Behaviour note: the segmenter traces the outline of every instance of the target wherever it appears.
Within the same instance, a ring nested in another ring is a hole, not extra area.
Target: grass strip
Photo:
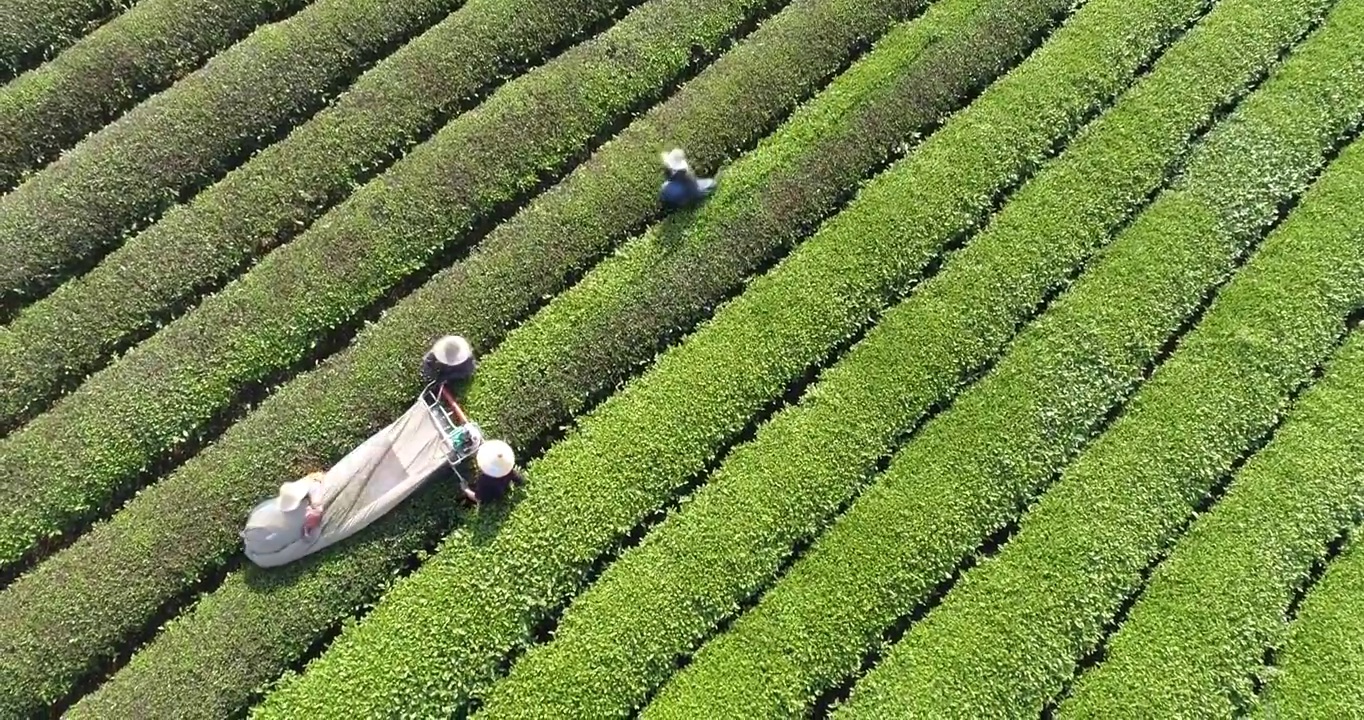
[[[35,555],[45,539],[78,527],[131,491],[148,465],[181,445],[237,400],[244,387],[269,381],[309,356],[320,338],[343,327],[407,276],[422,269],[443,246],[460,247],[478,222],[489,219],[501,206],[533,191],[544,176],[562,171],[586,145],[644,104],[658,99],[697,59],[713,57],[776,0],[653,0],[604,33],[504,86],[488,101],[448,125],[383,175],[365,186],[293,242],[266,257],[253,270],[145,342],[0,443],[0,487],[13,501],[0,516],[0,566]]]
[[[1364,515],[1364,455],[1357,446],[1364,429],[1364,337],[1356,332],[1263,451],[1252,457],[1231,484],[1224,498],[1196,521],[1154,573],[1120,628],[1107,640],[1102,663],[1082,676],[1057,711],[1057,718],[1231,717],[1255,705],[1255,678],[1267,651],[1282,642],[1289,610],[1317,563],[1325,560],[1330,544]],[[1318,232],[1329,236],[1348,231],[1352,212],[1357,218],[1362,207],[1343,201],[1300,210],[1334,212],[1343,220],[1332,227],[1317,215]],[[1364,189],[1364,178],[1356,168],[1353,183]]]
[[[253,499],[285,480],[333,461],[405,408],[419,387],[413,365],[450,322],[449,307],[465,308],[459,329],[483,352],[499,342],[505,330],[570,281],[573,273],[656,212],[657,152],[664,143],[679,143],[703,169],[755,143],[854,54],[863,39],[876,37],[923,5],[916,0],[796,0],[664,102],[648,111],[561,183],[491,233],[467,260],[450,267],[358,336],[350,348],[288,384],[172,475],[140,494],[125,509],[0,594],[0,645],[8,638],[30,638],[0,651],[0,686],[51,687],[58,694],[156,620],[157,611],[241,551],[236,532]],[[275,677],[343,617],[375,597],[396,568],[451,527],[458,492],[438,483],[340,548],[278,570],[236,572],[131,661],[128,667],[73,709],[72,715],[102,718],[146,711],[161,717],[221,717],[241,705],[254,687]],[[501,427],[498,432],[520,447],[550,427]]]
[[[111,355],[174,316],[204,290],[228,281],[243,265],[291,239],[353,190],[354,183],[371,175],[436,127],[452,112],[471,103],[490,84],[518,71],[528,58],[544,56],[622,8],[622,0],[473,0],[360,77],[336,102],[246,163],[124,244],[83,277],[70,280],[40,301],[23,309],[0,334],[0,429],[32,418],[64,389],[102,366]],[[492,127],[489,131],[505,136],[506,127]]]
[[[11,188],[30,172],[141,101],[192,71],[207,59],[244,37],[256,26],[303,7],[308,0],[146,0],[74,44],[60,56],[0,87],[0,193]]]
[[[1364,142],[1332,166],[1304,199],[1303,213],[1293,213],[1220,293],[1199,324],[1132,399],[1122,416],[1080,455],[1023,518],[1016,534],[991,561],[967,572],[926,619],[916,625],[853,690],[843,717],[1002,717],[1038,713],[1065,688],[1084,655],[1097,647],[1126,597],[1140,590],[1143,574],[1177,538],[1197,506],[1291,407],[1294,391],[1310,382],[1314,367],[1328,358],[1346,330],[1347,316],[1364,301],[1364,187],[1359,182],[1364,159]],[[1345,2],[1318,40],[1336,44],[1315,60],[1335,63],[1346,83],[1300,81],[1319,103],[1364,81],[1364,61],[1351,70],[1349,54],[1364,37],[1347,31],[1349,22],[1364,31],[1364,13],[1350,16]],[[1303,110],[1285,108],[1281,122],[1293,122]]]
[[[1323,85],[1335,79],[1348,90],[1351,82],[1319,62],[1333,37],[1316,35],[1195,150],[1186,175],[1122,232],[1068,291],[1022,332],[992,372],[966,390],[895,456],[889,468],[750,611],[739,617],[728,631],[706,644],[643,713],[644,717],[783,716],[807,707],[854,672],[881,641],[883,631],[910,612],[994,531],[1006,525],[1022,502],[1085,442],[1089,431],[1139,378],[1144,367],[1262,228],[1274,220],[1278,205],[1305,184],[1336,135],[1354,121],[1358,109],[1328,102],[1304,88],[1304,76]],[[1284,128],[1286,114],[1302,120]],[[1268,146],[1274,153],[1245,151]]]
[[[0,199],[0,318],[7,319],[18,306],[43,295],[131,233],[153,222],[164,210],[220,176],[252,151],[326,104],[327,97],[351,82],[365,65],[385,55],[456,8],[462,0],[413,0],[395,3],[384,0],[318,0],[290,18],[261,28],[215,57],[204,66],[89,137]]]
[[[140,0],[0,0],[0,83],[58,53],[112,15],[116,15]]]
[[[458,705],[459,695],[476,693],[484,675],[510,645],[523,644],[529,638],[517,637],[582,584],[584,567],[704,465],[726,439],[741,429],[751,408],[735,413],[735,405],[761,406],[784,389],[783,373],[797,372],[815,358],[759,359],[758,367],[774,366],[775,377],[762,377],[762,370],[723,377],[716,386],[697,391],[703,399],[686,410],[686,429],[667,437],[653,431],[651,410],[682,387],[696,389],[690,380],[715,385],[696,373],[679,382],[677,373],[651,374],[611,399],[580,430],[531,467],[534,491],[509,516],[485,548],[475,533],[457,533],[440,554],[399,586],[354,633],[345,635],[294,684],[267,699],[265,713],[294,713],[312,707],[329,707],[319,691],[340,681],[353,689],[344,705],[352,712],[364,710],[352,701],[356,687],[373,686],[375,696],[391,696],[394,688],[412,682],[423,686],[454,687]],[[996,128],[985,119],[1017,117],[1019,94],[1002,92],[971,107],[993,108],[969,114],[960,126],[978,128],[965,136],[952,132],[959,143],[938,146],[937,172],[945,171],[947,158],[961,158],[962,146],[973,141],[990,150],[976,163],[982,168],[951,201],[965,216],[942,221],[970,225],[970,213],[978,216],[989,210],[992,184],[997,191],[1036,154],[1044,155],[1065,124],[1056,121],[1079,111],[1073,106],[1102,103],[1108,81],[1121,88],[1123,80],[1093,80],[1092,97],[1069,98],[1067,82],[1039,85],[1036,94],[1060,96],[1058,103],[1033,102],[1029,107],[1046,108],[1041,119],[1033,115]],[[455,593],[464,597],[488,598],[489,607],[435,609],[431,599]],[[380,663],[377,658],[431,657],[437,673],[412,673],[412,663]],[[921,267],[934,254],[922,248],[889,260],[911,275],[914,255]],[[613,438],[632,437],[627,457],[603,451]],[[1023,147],[1013,147],[1010,131],[1036,123],[1039,130],[1018,141]],[[508,357],[511,340],[501,346],[483,369],[488,374],[499,357]],[[483,615],[476,628],[464,622],[463,612]],[[408,627],[432,627],[432,635],[399,632]],[[1020,78],[1011,87],[1019,89],[1031,86]],[[504,640],[483,631],[492,625]],[[1133,52],[1131,72],[1142,60]],[[915,179],[930,187],[931,175]],[[520,362],[524,354],[513,352],[511,362]],[[523,579],[530,589],[514,586]]]
[[[1259,720],[1337,720],[1357,717],[1364,706],[1364,553],[1357,538],[1327,569],[1320,582],[1306,596],[1288,632],[1259,704],[1251,716]]]
[[[1199,128],[1210,123],[1220,103],[1245,91],[1330,3],[1316,0],[1267,7],[1256,0],[1227,0],[1157,62],[1153,71],[1014,197],[993,224],[828,372],[801,404],[780,413],[758,431],[755,440],[732,451],[707,484],[573,602],[555,629],[553,642],[532,649],[494,689],[480,714],[488,718],[544,716],[601,717],[628,714],[674,671],[674,663],[776,574],[793,545],[809,540],[857,490],[862,480],[920,418],[1002,350],[1017,326],[1163,182]],[[677,452],[673,439],[691,432],[693,405],[726,407],[739,422],[878,311],[939,246],[944,228],[930,210],[946,185],[929,173],[894,172],[872,182],[856,202],[733,303],[640,381],[666,389],[648,396],[649,434],[656,453]],[[1099,41],[1071,50],[1086,61],[1048,69],[1045,81],[1073,95],[1076,107],[1093,92],[1112,93],[1136,68],[1106,61],[1133,42],[1123,29],[1160,26],[1153,18],[1189,19],[1201,4],[1114,7],[1105,30],[1086,27]],[[1024,86],[1035,96],[1017,106],[1058,109],[1034,74]],[[920,170],[939,145],[931,141],[903,168]],[[944,182],[963,155],[934,157]],[[1038,72],[1055,53],[1026,62],[1015,74]],[[611,478],[616,485],[640,485],[630,469]],[[914,227],[916,233],[885,236],[873,228]],[[921,214],[914,222],[885,220],[905,212]],[[747,348],[738,368],[733,348]]]

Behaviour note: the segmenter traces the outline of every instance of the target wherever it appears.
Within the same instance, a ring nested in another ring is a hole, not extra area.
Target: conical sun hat
[[[477,452],[476,461],[481,472],[493,477],[501,477],[507,475],[513,468],[515,464],[515,457],[511,448],[506,442],[499,440],[488,440],[481,444]]]
[[[466,361],[472,354],[472,349],[467,339],[458,335],[448,335],[442,337],[433,345],[432,352],[437,359],[448,365],[458,365]]]

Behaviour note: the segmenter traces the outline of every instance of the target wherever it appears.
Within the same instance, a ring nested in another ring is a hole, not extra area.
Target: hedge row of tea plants
[[[1029,49],[1033,37],[1067,6],[1048,0],[1008,4],[973,0],[948,4],[941,13],[931,11],[925,19],[942,27],[939,37],[926,46],[914,28],[887,40],[884,51],[832,87],[828,102],[767,140],[756,152],[724,172],[715,195],[698,212],[676,216],[626,245],[507,338],[499,351],[517,358],[516,373],[485,375],[471,390],[485,406],[498,408],[490,417],[500,424],[519,426],[535,423],[565,424],[649,362],[673,340],[694,328],[724,299],[743,290],[745,280],[782,257],[820,225],[858,185],[951,111],[959,107]]]
[[[1353,544],[1328,567],[1323,578],[1306,597],[1275,659],[1277,663],[1266,671],[1269,676],[1259,704],[1250,715],[1255,720],[1332,720],[1351,716],[1364,706],[1364,552],[1358,540],[1360,529],[1355,528]]]
[[[796,405],[759,429],[755,440],[732,451],[707,485],[577,598],[556,626],[553,642],[530,650],[482,706],[482,717],[532,717],[542,713],[597,717],[627,714],[673,672],[675,657],[685,654],[743,601],[769,584],[794,545],[810,540],[930,407],[945,402],[971,371],[993,360],[1022,321],[1159,186],[1189,146],[1190,136],[1211,122],[1221,100],[1241,94],[1305,31],[1324,1],[1277,4],[1268,14],[1258,0],[1227,0],[1155,64],[1154,69],[1016,195],[987,229],[879,324]],[[698,421],[693,406],[725,409],[717,429],[745,419],[850,332],[868,321],[958,226],[928,210],[959,168],[959,155],[938,155],[934,173],[923,164],[939,146],[931,141],[905,168],[916,182],[889,194],[872,190],[786,260],[780,271],[758,282],[641,381],[667,389],[649,396],[650,433],[659,449]],[[1080,98],[1075,77],[1110,75],[1083,85],[1112,91],[1132,69],[1103,62],[1108,53],[1095,48],[1091,66],[1047,73],[1047,81]],[[1179,17],[1180,8],[1155,2],[1111,15],[1113,39],[1141,13]],[[1065,99],[1054,97],[1028,105],[1041,113],[1063,111]],[[1010,134],[1014,143],[1051,126],[1040,125]],[[641,484],[631,473],[616,472],[615,484]],[[881,234],[876,227],[916,228],[913,233]],[[901,213],[918,213],[914,222],[885,220]],[[951,137],[957,128],[950,123],[939,138]],[[1187,3],[1185,19],[1200,6]],[[733,349],[745,348],[738,365]]]
[[[1356,332],[1265,449],[1250,459],[1212,511],[1200,516],[1154,573],[1120,628],[1107,640],[1102,663],[1082,676],[1057,711],[1057,718],[1119,718],[1193,716],[1231,716],[1253,704],[1256,692],[1254,682],[1267,651],[1282,642],[1291,603],[1304,588],[1315,564],[1324,560],[1330,543],[1364,515],[1364,455],[1358,448],[1364,429],[1364,336]],[[1351,220],[1364,214],[1364,199],[1302,206],[1299,212],[1327,211]],[[1321,229],[1330,235],[1348,228],[1345,224]],[[1356,172],[1353,183],[1364,189],[1364,177]]]
[[[206,65],[93,134],[0,199],[0,319],[8,320],[16,308],[41,296],[128,235],[149,224],[194,189],[220,177],[247,154],[316,111],[374,61],[433,24],[461,4],[461,0],[317,0],[285,21],[266,25],[210,60]]]
[[[358,711],[396,696],[407,682],[448,689],[412,712],[444,712],[485,684],[502,653],[526,641],[525,630],[583,581],[583,567],[697,471],[730,436],[742,429],[749,414],[780,393],[789,379],[828,350],[818,337],[783,346],[793,335],[758,340],[744,334],[751,346],[729,335],[728,356],[739,346],[755,349],[753,372],[725,366],[697,372],[696,356],[664,354],[663,368],[611,398],[571,435],[530,467],[532,489],[484,548],[476,533],[457,533],[437,556],[414,576],[399,584],[354,634],[347,634],[302,676],[268,699],[263,714],[298,712],[302,707],[330,713],[335,697],[325,697],[322,689],[338,681],[352,689],[338,711]],[[1075,105],[1102,105],[1110,82],[1121,88],[1141,61],[1134,58],[1126,79],[1108,63],[1082,64],[1104,80],[1080,84],[1071,77],[1051,83],[1025,82],[1046,76],[1042,65],[1012,81],[1008,90],[986,94],[964,113],[951,142],[939,143],[928,166],[940,177],[960,168],[959,158],[981,148],[966,188],[941,203],[971,208],[977,219],[991,208],[990,198],[1065,135],[1068,114],[1072,130],[1084,115]],[[950,223],[969,226],[972,221],[946,211],[941,234],[898,255],[895,236],[869,242],[887,251],[889,267],[922,266],[951,233]],[[887,202],[895,192],[917,184],[936,188],[932,172],[920,177],[902,176],[892,189],[875,179],[868,188],[882,187],[880,211],[894,221],[897,209],[919,205]],[[1051,70],[1095,48],[1094,37],[1107,37],[1112,25],[1074,39],[1070,53],[1049,52]],[[411,662],[380,663],[379,657],[429,657],[432,670],[413,677]],[[445,596],[485,599],[440,609]],[[468,614],[486,614],[475,628],[460,620]],[[677,394],[691,394],[694,401],[679,409]],[[605,290],[618,285],[614,276],[600,283]],[[497,353],[505,358],[514,344],[509,340]],[[632,438],[627,447],[613,447],[621,436]],[[1151,43],[1158,46],[1162,32],[1153,29]],[[774,294],[756,307],[771,309]],[[430,627],[431,633],[409,634],[416,627]],[[802,291],[807,288],[781,284],[783,290]],[[1038,113],[1020,113],[1020,107],[1039,108]],[[749,290],[770,286],[761,278]],[[829,262],[827,239],[820,257]],[[867,247],[849,256],[874,254]],[[1072,89],[1077,83],[1093,95]],[[1014,144],[1019,129],[1029,130]],[[729,307],[746,307],[742,298]]]
[[[44,58],[56,55],[91,30],[141,0],[0,0],[0,83],[42,62]]]
[[[493,231],[468,259],[445,270],[358,336],[349,349],[286,385],[179,470],[140,494],[123,510],[0,594],[0,626],[18,629],[0,636],[32,640],[0,654],[0,677],[23,693],[63,693],[89,666],[112,655],[167,603],[241,550],[236,531],[254,499],[286,480],[333,461],[409,406],[419,386],[413,367],[436,335],[458,331],[485,353],[541,302],[570,283],[574,275],[657,213],[658,149],[672,142],[683,145],[701,172],[751,146],[855,55],[863,39],[876,37],[923,5],[917,0],[797,0],[661,104],[648,111],[561,183]],[[241,705],[256,685],[275,677],[335,622],[378,594],[396,566],[452,526],[453,497],[441,487],[429,496],[418,497],[339,549],[269,573],[236,573],[120,672],[72,711],[99,717],[160,707],[160,716],[220,716]],[[524,428],[501,426],[498,433],[519,446],[548,429],[543,425]],[[203,684],[204,672],[219,680]]]
[[[0,428],[28,419],[47,407],[65,386],[101,368],[114,352],[171,319],[205,290],[230,280],[242,267],[304,231],[319,216],[350,193],[357,182],[385,167],[440,124],[447,115],[475,102],[493,84],[519,72],[528,59],[552,53],[557,45],[569,42],[622,8],[623,0],[473,0],[361,76],[336,102],[184,205],[173,207],[164,217],[117,249],[87,274],[64,283],[50,295],[24,309],[0,333]],[[505,136],[507,127],[485,125],[486,131]]]
[[[1313,369],[1329,356],[1345,330],[1347,317],[1364,296],[1364,185],[1359,185],[1364,146],[1338,161],[1342,173],[1330,171],[1303,201],[1305,210],[1321,198],[1331,211],[1294,214],[1220,293],[1202,320],[1135,396],[1115,424],[1080,455],[1024,517],[1016,534],[991,561],[971,571],[852,690],[847,714],[866,717],[1011,717],[1040,711],[1064,689],[1084,655],[1096,648],[1127,597],[1141,590],[1144,572],[1178,537],[1197,506],[1291,407],[1292,392],[1310,382]],[[1335,43],[1336,54],[1319,53],[1316,62],[1342,70],[1364,33],[1332,33],[1330,24],[1319,39]],[[1364,84],[1364,62],[1340,85],[1321,81],[1314,90],[1322,98]],[[1311,125],[1310,110],[1285,107],[1282,122]],[[1361,16],[1347,18],[1347,2],[1333,20],[1364,30]]]
[[[501,206],[535,190],[543,176],[560,173],[586,145],[642,105],[657,100],[701,55],[709,59],[774,3],[770,0],[653,0],[599,36],[506,85],[476,109],[458,118],[380,177],[367,184],[297,239],[267,256],[255,268],[146,341],[0,443],[0,486],[12,501],[0,514],[0,566],[32,555],[43,539],[69,530],[107,510],[113,499],[133,488],[148,466],[201,432],[213,418],[232,405],[244,388],[270,380],[306,358],[321,338],[342,328],[406,277],[423,268],[442,247],[470,243],[476,223],[491,218]]]
[[[992,534],[1014,518],[1020,506],[1087,442],[1091,429],[1141,379],[1144,366],[1158,358],[1161,348],[1276,215],[1278,204],[1290,200],[1322,163],[1335,135],[1350,127],[1358,113],[1306,81],[1340,77],[1340,89],[1352,86],[1320,58],[1341,51],[1317,34],[1196,149],[1185,176],[1126,228],[1046,314],[1026,328],[991,373],[959,395],[952,407],[928,423],[894,459],[889,468],[752,609],[699,651],[645,712],[647,717],[682,717],[726,707],[743,716],[796,712],[855,672],[889,626],[912,611]],[[1275,152],[1248,152],[1246,148],[1275,148]]]
[[[0,87],[0,193],[11,189],[22,177],[133,106],[196,69],[203,62],[245,36],[255,27],[303,7],[308,0],[145,0],[74,44],[54,59]]]

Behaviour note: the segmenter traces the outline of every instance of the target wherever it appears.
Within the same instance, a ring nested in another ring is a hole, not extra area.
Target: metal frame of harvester
[[[481,427],[471,420],[442,380],[436,380],[427,385],[421,392],[420,397],[444,442],[446,461],[463,486],[467,486],[468,482],[460,467],[476,454],[484,439]]]

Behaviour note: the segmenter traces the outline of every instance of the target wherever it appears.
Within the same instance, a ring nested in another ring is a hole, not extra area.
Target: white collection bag
[[[280,494],[259,503],[251,512],[241,534],[249,560],[261,567],[279,566],[313,553],[346,538],[367,526],[402,502],[446,464],[444,440],[423,403],[419,399],[402,416],[355,448],[326,473],[312,475],[282,486]],[[323,508],[321,525],[311,537],[306,537],[303,528],[309,501]]]

